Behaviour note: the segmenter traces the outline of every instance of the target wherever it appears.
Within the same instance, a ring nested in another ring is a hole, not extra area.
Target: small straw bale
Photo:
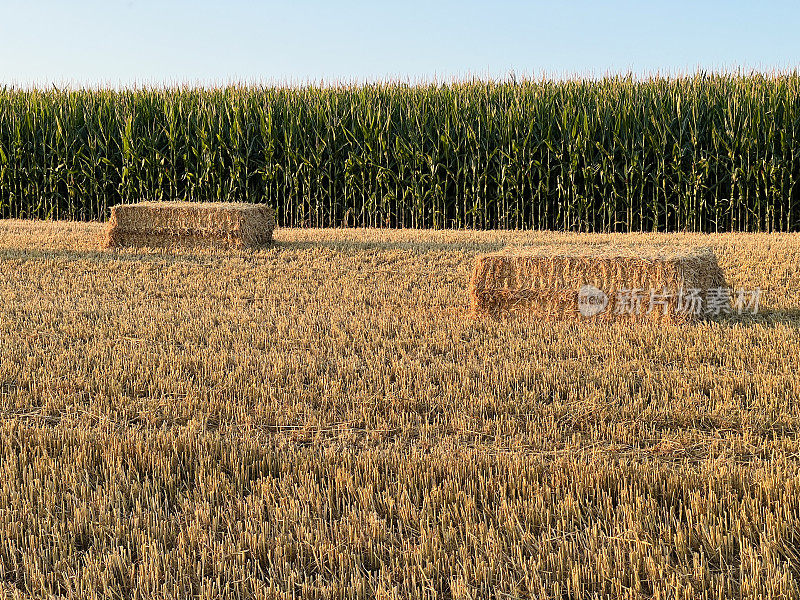
[[[509,313],[520,313],[543,319],[565,320],[569,319],[607,322],[619,320],[635,321],[690,322],[705,317],[708,290],[724,290],[725,280],[712,251],[707,248],[689,248],[640,245],[587,244],[583,245],[552,245],[528,248],[507,249],[499,253],[477,257],[470,285],[472,314],[496,316]]]
[[[258,247],[271,243],[275,225],[274,210],[263,204],[165,201],[117,205],[112,208],[110,220],[100,242],[102,248],[135,247],[176,248],[181,247],[209,247],[234,249]]]

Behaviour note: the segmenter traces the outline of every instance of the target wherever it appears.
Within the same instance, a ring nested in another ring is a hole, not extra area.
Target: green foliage
[[[394,83],[332,88],[229,87],[224,89],[46,90],[0,89],[0,216],[103,220],[114,203],[169,199],[265,201],[277,209],[280,225],[505,228],[535,228],[601,231],[678,230],[705,231],[800,230],[797,183],[800,167],[795,151],[800,134],[800,74],[783,75],[706,75],[675,79],[615,77],[596,81],[469,82],[412,86]]]

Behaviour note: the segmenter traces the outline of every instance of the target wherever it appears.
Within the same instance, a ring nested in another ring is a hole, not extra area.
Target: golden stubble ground
[[[541,233],[354,230],[278,230],[274,247],[254,252],[96,250],[102,225],[8,221],[0,224],[0,590],[8,597],[361,597],[483,598],[488,597],[797,597],[800,593],[800,488],[798,444],[800,383],[800,235],[588,235]],[[512,246],[606,242],[694,244],[713,247],[730,286],[762,289],[761,315],[692,325],[547,323],[517,318],[499,321],[469,317],[468,281],[476,254]]]

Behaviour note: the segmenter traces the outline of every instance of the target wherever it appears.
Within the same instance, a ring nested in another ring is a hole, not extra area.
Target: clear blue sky
[[[621,72],[673,74],[705,70],[787,70],[800,66],[800,6],[790,1],[583,1],[434,1],[408,0],[401,2],[313,1],[269,2],[186,0],[0,0],[0,84],[117,86],[186,83],[217,84],[231,82],[292,83],[390,79],[427,80],[469,76],[506,77],[512,70],[519,76],[596,76]]]

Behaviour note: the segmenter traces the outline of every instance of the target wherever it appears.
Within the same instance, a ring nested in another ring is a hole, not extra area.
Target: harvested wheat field
[[[287,229],[276,231],[274,247],[259,250],[97,251],[102,225],[7,221],[0,224],[0,588],[4,597],[139,598],[790,598],[800,596],[800,235],[590,235],[534,233]],[[511,246],[609,245],[647,244],[711,248],[730,287],[762,289],[760,314],[727,315],[693,324],[565,322],[522,317],[470,318],[469,283],[476,257]]]

